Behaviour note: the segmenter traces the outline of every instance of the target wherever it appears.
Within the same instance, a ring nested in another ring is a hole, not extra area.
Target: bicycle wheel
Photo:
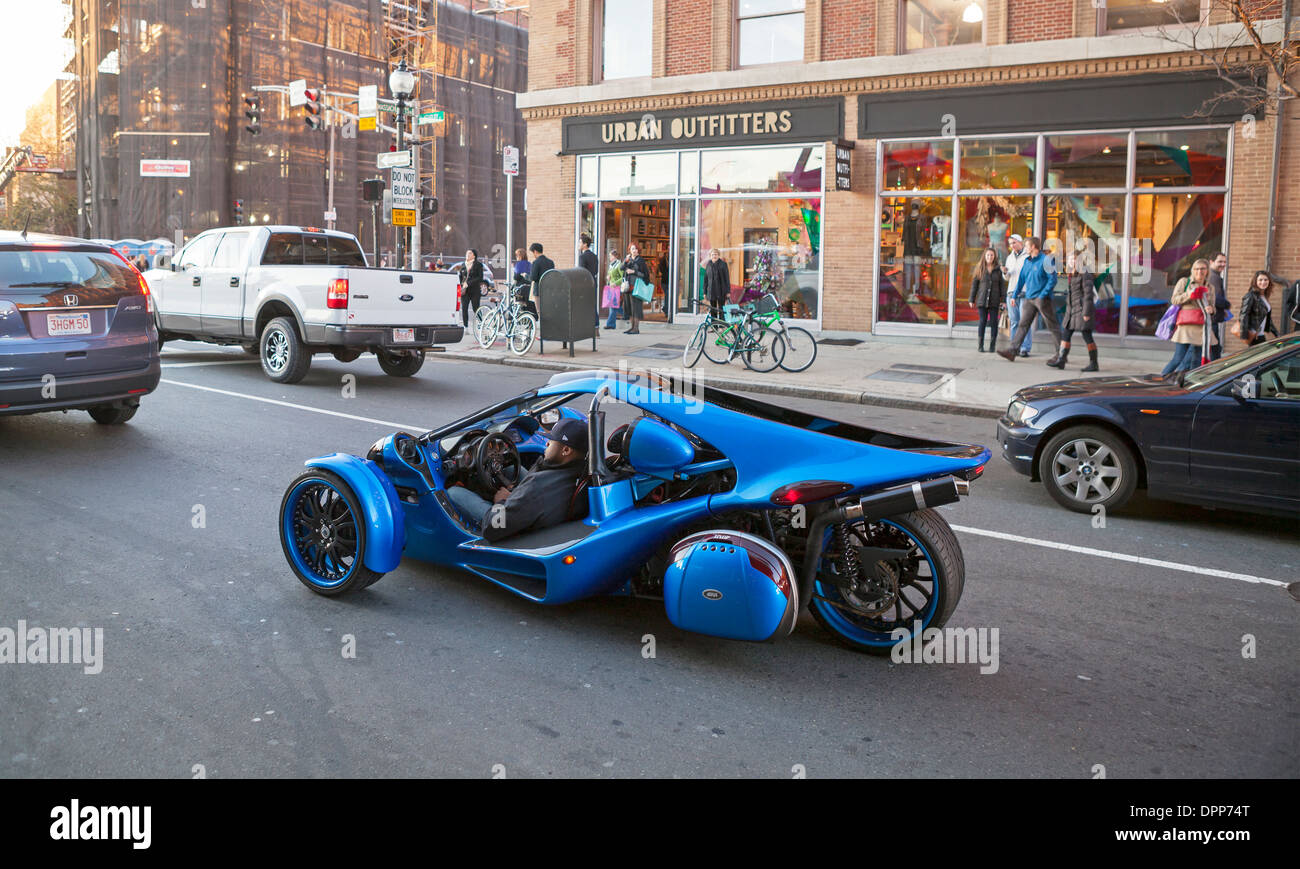
[[[750,322],[743,331],[741,338],[745,343],[738,351],[747,367],[757,372],[764,373],[772,371],[780,365],[785,355],[786,349],[784,340],[778,332],[759,323]]]
[[[521,356],[527,353],[532,347],[538,332],[538,319],[530,313],[524,312],[516,318],[509,336],[509,345],[511,352]]]
[[[474,336],[482,349],[488,349],[494,344],[497,338],[500,320],[498,315],[499,309],[495,307],[480,307],[475,313]]]
[[[783,369],[792,372],[798,372],[806,370],[814,362],[817,352],[817,345],[811,333],[800,327],[783,327],[782,335],[785,345],[785,354],[780,364]]]
[[[691,368],[698,362],[706,343],[710,339],[707,324],[702,322],[697,328],[691,339],[683,350],[683,364],[685,368]]]
[[[702,351],[704,356],[716,364],[727,364],[731,357],[731,342],[735,339],[731,327],[705,323],[706,332]]]

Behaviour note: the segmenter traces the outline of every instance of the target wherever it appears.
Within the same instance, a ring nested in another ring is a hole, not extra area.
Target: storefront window
[[[951,190],[953,185],[953,164],[954,144],[951,139],[935,142],[928,141],[912,142],[892,142],[884,145],[882,189],[905,190],[909,189],[926,190],[940,189]]]
[[[673,153],[652,153],[650,154],[601,156],[600,161],[600,174],[599,191],[601,199],[615,199],[633,196],[672,194],[676,191],[677,172],[677,156]]]
[[[700,163],[699,152],[695,151],[681,153],[680,165],[679,192],[684,195],[697,193],[699,188],[699,179]]]
[[[1123,194],[1082,194],[1078,195],[1053,195],[1044,197],[1043,247],[1055,255],[1062,269],[1055,290],[1058,317],[1064,313],[1068,283],[1064,272],[1065,256],[1073,250],[1080,259],[1080,266],[1085,267],[1094,274],[1094,292],[1095,314],[1093,332],[1117,335],[1119,331],[1122,252],[1124,232],[1125,198]]]
[[[1139,187],[1167,187],[1222,186],[1226,183],[1227,145],[1227,131],[1221,128],[1211,129],[1167,131],[1163,132],[1138,131],[1136,141],[1135,185]]]
[[[910,51],[984,42],[984,0],[902,0],[904,28],[904,50]]]
[[[776,296],[786,316],[801,319],[817,319],[819,315],[821,207],[820,199],[705,199],[700,202],[699,255],[695,260],[698,270],[711,248],[718,248],[722,258],[727,261],[732,282],[731,301],[737,302],[755,299],[770,291]]]
[[[1155,329],[1168,304],[1177,279],[1190,274],[1191,264],[1198,258],[1209,259],[1221,249],[1226,196],[1220,193],[1181,194],[1138,194],[1133,196],[1134,218],[1133,241],[1130,259],[1128,335],[1154,335]]]
[[[805,0],[740,0],[737,4],[737,57],[740,66],[796,61],[802,61],[804,56],[804,16]]]
[[[639,0],[602,0],[601,13],[600,71],[602,80],[608,80],[651,75],[652,30],[652,4]]]
[[[879,253],[879,301],[878,320],[889,322],[931,324],[945,324],[948,320],[952,215],[952,197],[902,197],[883,199],[881,216],[881,247]]]
[[[819,147],[790,148],[707,150],[701,154],[702,172],[701,190],[704,194],[782,192],[820,192],[822,188],[822,173],[825,149]]]
[[[1104,0],[1105,30],[1113,30],[1176,25],[1180,23],[1194,23],[1199,19],[1201,11],[1201,0],[1122,0]]]
[[[961,140],[961,189],[1017,189],[1034,188],[1035,182],[1037,137],[979,140]]]
[[[978,322],[978,311],[969,301],[974,271],[986,249],[995,249],[1000,267],[1004,265],[1010,250],[1009,237],[1015,233],[1026,239],[1033,235],[1033,221],[1034,196],[962,196],[958,200],[956,275],[956,299],[954,315],[954,326],[976,326]]]
[[[579,159],[579,191],[581,197],[593,197],[598,195],[598,187],[597,156],[584,156]]]
[[[1075,134],[1045,137],[1047,164],[1045,186],[1051,188],[1122,188],[1127,184],[1128,135],[1121,133],[1103,133],[1099,134]]]

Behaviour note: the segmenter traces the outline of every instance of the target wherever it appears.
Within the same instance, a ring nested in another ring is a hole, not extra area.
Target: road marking
[[[954,530],[972,534],[1086,555],[1209,576],[1232,579],[1252,583],[1286,587],[1288,583],[1262,577],[1174,562],[1079,546],[959,525],[950,525]]]
[[[251,364],[260,364],[260,360],[256,359],[238,359],[234,360],[228,360],[174,363],[169,363],[165,362],[161,364],[161,368],[176,368],[199,367],[218,365]]]
[[[423,426],[404,424],[323,409],[221,389],[177,381],[163,378],[160,382],[234,397],[236,397],[336,417],[381,425],[391,428],[416,432],[422,432],[426,430]]]

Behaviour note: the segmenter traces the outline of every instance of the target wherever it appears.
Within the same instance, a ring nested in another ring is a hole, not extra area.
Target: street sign
[[[337,214],[335,210],[328,210],[324,212],[324,220],[327,222],[337,221]]]
[[[307,84],[305,79],[300,79],[289,82],[289,103],[291,107],[298,107],[306,104],[307,100],[306,94]]]
[[[374,85],[360,87],[358,92],[359,112],[358,129],[362,131],[375,130],[377,117],[378,86]]]
[[[390,170],[390,188],[392,192],[392,204],[394,212],[400,209],[414,211],[417,207],[417,180],[415,168],[407,168],[395,167]]]
[[[387,168],[408,167],[412,165],[412,155],[410,150],[402,150],[404,151],[379,152],[377,156],[377,168]]]
[[[190,160],[162,160],[140,159],[140,177],[178,177],[185,178],[190,177]]]
[[[414,209],[409,209],[393,208],[391,214],[391,221],[393,225],[401,227],[412,227],[416,226],[416,213]]]
[[[445,119],[445,112],[442,110],[434,110],[420,113],[417,118],[417,125],[428,125],[442,123]]]
[[[519,173],[519,163],[520,151],[517,147],[505,146],[502,151],[503,167],[503,174],[510,176],[517,176]]]
[[[377,98],[378,110],[395,114],[398,109],[398,104],[396,100],[385,98]],[[417,115],[417,107],[409,102],[402,107],[402,115],[409,116]]]

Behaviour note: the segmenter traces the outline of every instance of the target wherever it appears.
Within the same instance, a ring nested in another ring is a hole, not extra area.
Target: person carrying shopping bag
[[[1212,326],[1214,295],[1208,284],[1209,261],[1202,258],[1193,263],[1190,276],[1180,279],[1175,286],[1170,305],[1178,307],[1173,332],[1170,339],[1175,345],[1174,355],[1162,371],[1162,376],[1181,371],[1191,370],[1209,361],[1211,345],[1217,341],[1212,328],[1206,329],[1207,322]]]
[[[603,289],[602,298],[602,306],[608,309],[608,317],[604,327],[608,330],[616,329],[617,320],[622,302],[622,286],[624,279],[622,264],[615,251],[612,247],[608,252],[606,283]]]
[[[639,323],[643,315],[643,306],[644,300],[635,293],[638,279],[646,284],[650,284],[650,275],[648,266],[640,255],[638,246],[634,243],[629,245],[628,254],[623,263],[623,268],[625,280],[625,288],[624,292],[630,319],[632,324],[625,334],[639,334]]]

